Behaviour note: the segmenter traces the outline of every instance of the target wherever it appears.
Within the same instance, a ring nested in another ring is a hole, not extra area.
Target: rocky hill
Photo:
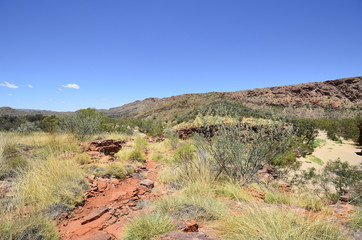
[[[288,116],[317,118],[326,117],[350,117],[361,114],[362,102],[362,77],[352,77],[349,78],[301,84],[240,91],[234,92],[190,94],[180,95],[161,99],[157,98],[148,98],[142,101],[137,101],[118,107],[104,111],[107,115],[121,117],[129,117],[159,119],[165,120],[183,115],[204,105],[220,100],[226,100],[231,102],[238,103],[250,108],[266,112],[278,112],[285,111]]]
[[[353,117],[357,115],[361,115],[362,109],[362,76],[320,82],[306,83],[301,84],[240,91],[232,92],[216,92],[192,94],[186,94],[164,98],[148,98],[141,101],[137,101],[106,110],[99,110],[112,117],[120,117],[150,119],[168,120],[183,116],[206,105],[210,105],[217,103],[221,100],[242,106],[250,109],[268,113],[272,112],[275,113],[285,112],[288,116],[313,118],[332,117]],[[51,115],[70,114],[49,111],[37,110],[14,109],[7,107],[2,107],[0,110],[0,115],[19,115],[36,114]]]

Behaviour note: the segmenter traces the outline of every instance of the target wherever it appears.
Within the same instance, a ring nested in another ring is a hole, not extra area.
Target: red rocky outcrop
[[[88,147],[87,151],[95,151],[104,153],[106,155],[112,155],[112,156],[116,153],[121,150],[123,144],[124,146],[125,142],[126,141],[107,139],[109,140],[99,140],[90,142]]]

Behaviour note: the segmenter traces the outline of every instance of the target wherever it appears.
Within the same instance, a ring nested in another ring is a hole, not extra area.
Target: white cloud
[[[26,85],[30,88],[32,88],[34,87],[30,84]]]
[[[8,82],[4,81],[4,83],[0,83],[0,86],[2,86],[10,88],[17,88],[19,87],[14,84],[12,84]]]
[[[74,83],[72,84],[63,85],[61,86],[65,88],[80,89],[79,85],[78,85]]]
[[[13,94],[8,94],[8,96],[13,96]]]

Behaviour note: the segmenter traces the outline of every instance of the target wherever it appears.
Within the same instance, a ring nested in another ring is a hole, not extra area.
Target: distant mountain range
[[[117,107],[111,108],[107,110],[99,110],[112,117],[120,117],[167,120],[184,115],[196,109],[208,104],[222,100],[242,105],[251,109],[267,112],[272,111],[276,113],[283,111],[289,116],[314,118],[331,117],[352,117],[361,114],[362,106],[362,77],[346,78],[326,81],[283,86],[231,92],[217,92],[190,94],[186,94],[163,98],[148,98],[141,101],[137,101]],[[72,114],[69,112],[58,112],[38,110],[20,109],[14,109],[7,107],[2,107],[0,110],[0,115],[17,115],[38,114],[51,115]]]

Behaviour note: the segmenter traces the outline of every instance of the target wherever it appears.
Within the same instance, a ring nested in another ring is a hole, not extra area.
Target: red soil
[[[142,199],[152,201],[159,197],[163,192],[164,186],[157,181],[157,175],[160,169],[156,167],[157,163],[148,158],[146,162],[140,169],[140,173],[147,174],[147,179],[154,181],[154,187],[153,189],[140,185],[141,180],[139,180],[130,176],[122,180],[101,178],[89,179],[92,188],[86,192],[85,202],[83,206],[75,207],[73,216],[67,216],[58,223],[58,228],[63,239],[70,240],[75,239],[83,240],[87,239],[91,240],[103,240],[116,239],[122,236],[124,229],[125,223],[136,215],[147,210],[138,209],[136,206]]]

